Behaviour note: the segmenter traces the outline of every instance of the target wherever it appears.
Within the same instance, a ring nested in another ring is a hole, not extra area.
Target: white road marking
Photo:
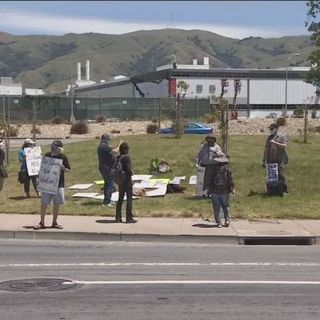
[[[256,280],[252,281],[248,280],[138,280],[136,281],[72,281],[77,284],[98,285],[137,285],[160,284],[248,284],[248,285],[252,284],[277,285],[320,285],[320,281],[264,281]]]
[[[209,266],[256,266],[275,266],[298,267],[319,267],[320,263],[312,263],[294,262],[290,263],[282,262],[222,262],[200,263],[169,262],[129,262],[125,263],[119,262],[108,263],[104,262],[84,262],[82,263],[24,263],[4,264],[0,264],[0,268],[17,267],[25,268],[32,267],[103,267],[126,266],[148,266],[152,267],[171,266]]]

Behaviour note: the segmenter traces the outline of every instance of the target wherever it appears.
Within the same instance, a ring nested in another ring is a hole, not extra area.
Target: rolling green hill
[[[11,76],[28,87],[46,88],[48,92],[65,89],[70,80],[70,52],[73,63],[73,78],[76,73],[76,62],[81,61],[83,68],[87,59],[91,60],[91,79],[95,81],[102,79],[108,80],[111,76],[120,74],[131,75],[142,72],[153,71],[155,67],[169,62],[172,54],[176,55],[178,63],[186,64],[191,63],[193,58],[198,58],[201,64],[204,56],[209,56],[211,67],[260,68],[269,68],[284,67],[289,53],[299,52],[300,56],[291,61],[294,65],[301,66],[309,65],[306,60],[314,45],[308,36],[295,36],[267,39],[256,37],[245,38],[241,40],[229,38],[208,31],[194,30],[165,29],[163,30],[141,31],[119,35],[99,34],[95,33],[75,34],[68,34],[61,36],[44,36],[38,35],[18,36],[0,32],[0,76]]]

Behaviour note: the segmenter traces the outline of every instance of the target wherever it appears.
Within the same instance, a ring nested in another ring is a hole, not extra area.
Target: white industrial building
[[[236,105],[240,109],[263,109],[268,110],[283,109],[286,102],[286,91],[287,93],[287,105],[289,110],[307,103],[318,105],[318,93],[316,87],[305,82],[306,74],[309,69],[308,67],[293,67],[273,69],[246,69],[224,68],[209,68],[209,59],[205,57],[202,64],[198,64],[198,62],[195,58],[192,65],[183,65],[174,63],[156,68],[156,71],[118,79],[75,88],[74,94],[79,97],[116,97],[123,98],[127,97],[156,98],[161,98],[176,97],[179,92],[178,85],[179,81],[183,81],[189,86],[185,94],[185,98],[212,99],[221,96],[223,89],[223,97],[227,99],[232,105],[235,95],[235,84],[238,84],[237,89]],[[226,86],[222,88],[222,82],[225,82]]]
[[[43,89],[29,88],[23,88],[23,85],[20,83],[14,83],[14,82],[12,77],[0,77],[0,96],[16,97],[20,97],[24,94],[26,95],[35,96],[44,95],[45,93]]]

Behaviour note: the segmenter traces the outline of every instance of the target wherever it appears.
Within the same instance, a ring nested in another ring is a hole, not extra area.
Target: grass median
[[[309,137],[309,144],[302,144],[302,137],[290,137],[288,150],[289,162],[286,170],[286,174],[289,190],[289,195],[285,197],[268,197],[266,193],[265,178],[266,174],[261,162],[266,136],[232,136],[229,143],[231,164],[233,171],[236,187],[236,194],[231,201],[232,218],[248,219],[275,218],[316,219],[320,218],[320,193],[319,176],[320,148],[319,137]],[[123,137],[123,140],[130,144],[135,174],[148,174],[150,161],[153,156],[168,162],[172,170],[169,174],[158,174],[160,178],[179,176],[187,176],[187,180],[182,184],[188,188],[181,194],[168,194],[164,197],[154,198],[145,198],[134,200],[134,213],[138,217],[212,217],[212,209],[208,200],[194,198],[194,186],[187,185],[190,176],[196,174],[195,161],[195,156],[205,136],[184,135],[180,140],[169,136],[147,135]],[[65,153],[69,159],[72,170],[66,174],[67,187],[77,183],[90,183],[101,178],[98,171],[96,150],[99,140],[90,141],[74,143],[65,145]],[[9,178],[5,180],[3,194],[4,204],[0,205],[0,212],[4,213],[39,214],[39,199],[35,198],[28,199],[24,198],[23,185],[18,184],[17,177],[19,167],[16,150],[11,155],[11,162],[8,168]],[[115,209],[102,207],[100,200],[74,199],[70,197],[77,191],[66,189],[67,203],[62,207],[61,214],[72,215],[88,215],[113,216]],[[86,191],[102,193],[101,187],[95,185]],[[114,138],[113,145],[118,143],[120,139]],[[49,147],[42,147],[43,152],[49,151]],[[33,191],[31,185],[31,194],[36,195]]]

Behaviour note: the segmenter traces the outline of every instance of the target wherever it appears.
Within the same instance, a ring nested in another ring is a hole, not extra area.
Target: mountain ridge
[[[117,74],[131,75],[154,70],[158,66],[170,63],[172,54],[175,54],[178,63],[190,64],[194,58],[201,61],[205,55],[209,57],[211,67],[252,68],[271,68],[286,67],[287,57],[292,53],[297,52],[301,55],[291,60],[289,65],[308,66],[307,59],[310,53],[315,47],[309,36],[300,35],[274,38],[249,37],[242,39],[234,39],[207,31],[199,30],[164,29],[157,30],[136,31],[119,35],[96,33],[86,33],[80,34],[70,33],[59,36],[43,35],[27,35],[21,36],[8,34],[0,31],[0,76],[12,76],[16,82],[22,82],[24,86],[43,88],[50,92],[65,89],[70,82],[70,62],[72,58],[73,80],[76,76],[76,62],[82,62],[82,67],[87,59],[91,61],[91,77],[92,81],[106,80]]]

